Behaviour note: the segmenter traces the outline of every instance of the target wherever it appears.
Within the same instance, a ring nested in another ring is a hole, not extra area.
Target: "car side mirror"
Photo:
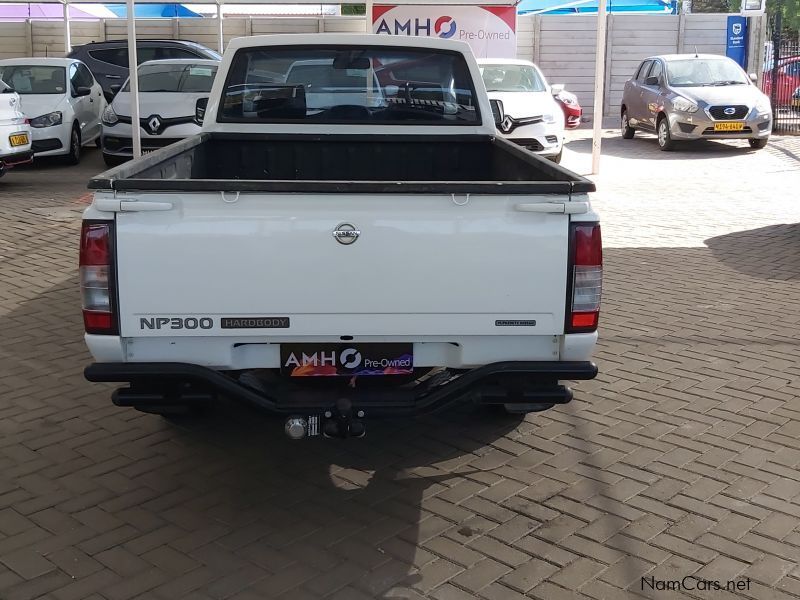
[[[199,98],[196,103],[195,110],[195,120],[196,124],[202,126],[209,98]]]
[[[90,95],[92,91],[91,87],[82,86],[75,88],[75,92],[74,96],[77,97],[81,97],[88,96]]]
[[[565,85],[563,84],[555,84],[551,85],[551,92],[553,96],[556,96],[565,90]]]
[[[505,117],[503,104],[502,101],[495,99],[490,99],[490,103],[495,125],[498,126],[502,123]]]
[[[658,86],[659,84],[659,78],[656,76],[648,76],[645,81],[645,85],[652,86]]]
[[[750,72],[749,77],[752,83],[757,83],[758,79],[758,77],[756,73],[751,73]]]

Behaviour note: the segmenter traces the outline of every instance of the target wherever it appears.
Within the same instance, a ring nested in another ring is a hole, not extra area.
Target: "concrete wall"
[[[604,116],[614,118],[618,114],[623,86],[643,58],[656,54],[690,52],[725,53],[726,14],[690,14],[686,15],[609,15],[607,37],[606,91],[604,101]],[[578,97],[588,121],[592,118],[594,98],[595,25],[597,17],[589,15],[523,16],[517,20],[517,55],[538,63],[551,83],[562,83]],[[223,21],[225,43],[238,36],[281,33],[364,32],[364,17],[281,17],[277,18],[228,18]],[[22,23],[0,23],[0,58],[24,56],[64,56],[63,24],[59,21],[29,21]],[[160,19],[137,21],[137,36],[141,38],[165,38],[193,40],[217,49],[217,19]],[[127,38],[125,19],[108,19],[97,21],[71,23],[72,45],[95,41]],[[755,51],[764,20],[756,18],[750,22],[751,46]],[[749,72],[760,72],[761,53],[752,51]]]

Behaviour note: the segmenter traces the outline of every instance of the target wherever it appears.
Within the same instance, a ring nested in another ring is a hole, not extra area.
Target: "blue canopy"
[[[517,7],[517,12],[521,15],[532,13],[552,15],[581,14],[596,14],[598,10],[598,0],[589,0],[585,2],[578,0],[522,0]],[[645,13],[677,14],[677,0],[607,0],[607,9],[609,13],[628,13],[632,12]]]
[[[135,14],[136,18],[155,18],[188,17],[202,17],[202,15],[190,10],[182,4],[173,3],[155,4],[146,3],[144,4],[135,4]],[[115,14],[120,17],[127,18],[127,6],[124,4],[106,4],[105,6]]]

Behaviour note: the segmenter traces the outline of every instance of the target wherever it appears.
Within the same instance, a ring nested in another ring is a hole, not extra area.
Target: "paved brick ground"
[[[800,597],[800,369],[797,340],[800,323],[800,139],[777,139],[765,152],[751,152],[738,143],[710,144],[673,154],[658,153],[653,139],[606,139],[597,203],[604,215],[606,278],[599,379],[579,385],[576,401],[561,409],[515,421],[471,412],[399,426],[374,424],[366,441],[289,443],[281,434],[281,423],[240,405],[224,405],[205,419],[177,424],[110,405],[107,389],[84,382],[79,371],[89,358],[82,345],[75,266],[78,220],[86,178],[102,169],[97,152],[90,151],[79,169],[48,164],[11,173],[0,182],[0,592],[2,600],[248,599],[505,599],[735,597],[725,592],[643,592],[641,576],[667,580],[693,574],[708,579],[751,578],[742,598],[787,599]],[[570,144],[564,161],[581,172],[588,165],[589,143],[581,133]]]

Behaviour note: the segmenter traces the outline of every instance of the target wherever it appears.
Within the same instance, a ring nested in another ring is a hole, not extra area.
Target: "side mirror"
[[[751,73],[750,72],[749,77],[752,83],[757,83],[758,79],[758,77],[756,73]]]
[[[648,76],[645,81],[645,85],[650,86],[658,86],[659,84],[659,78],[655,76]]]
[[[505,117],[503,104],[502,101],[495,99],[490,99],[490,103],[495,125],[498,126],[502,123]]]
[[[81,97],[88,96],[90,95],[92,91],[91,87],[82,86],[75,88],[75,92],[74,96],[77,97]]]
[[[552,95],[556,96],[557,95],[564,91],[566,85],[562,84],[554,84],[552,85],[551,86],[551,91]]]
[[[199,98],[196,103],[195,110],[195,120],[196,124],[202,126],[209,98]]]

